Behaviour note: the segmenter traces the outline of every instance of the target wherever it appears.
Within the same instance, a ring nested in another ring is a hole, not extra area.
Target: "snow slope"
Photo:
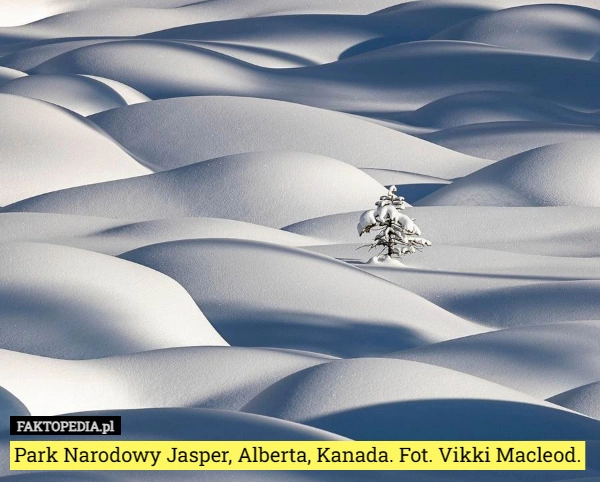
[[[554,122],[507,121],[474,124],[445,129],[435,132],[423,134],[423,138],[444,147],[473,156],[480,156],[487,159],[500,160],[535,148],[547,146],[562,142],[581,140],[600,140],[600,130],[597,126],[577,125],[579,121],[569,121],[565,124],[555,119]],[[594,112],[590,115],[595,117]]]
[[[119,254],[148,245],[171,241],[217,237],[273,242],[281,245],[294,246],[316,245],[327,242],[321,239],[298,235],[258,225],[218,218],[204,218],[200,217],[188,218],[161,219],[144,222],[131,222],[125,219],[115,219],[44,213],[0,213],[0,241],[29,241],[69,246],[111,255]]]
[[[267,151],[298,151],[328,156],[361,168],[394,169],[447,178],[465,175],[487,165],[489,162],[456,153],[410,136],[356,118],[333,112],[289,103],[254,98],[209,96],[165,100],[114,110],[93,116],[91,119],[139,158],[159,169],[179,167],[203,160],[244,152]]]
[[[600,404],[598,403],[600,392],[600,382],[596,382],[587,384],[550,397],[548,400],[552,402],[596,419],[600,419]]]
[[[67,247],[29,243],[5,243],[0,246],[0,257],[2,268],[0,275],[0,308],[2,331],[1,348],[57,358],[91,358],[178,346],[201,345],[227,345],[209,323],[185,290],[170,278],[143,267],[108,256]]]
[[[61,108],[40,101],[12,95],[0,94],[0,115],[3,119],[0,131],[0,205],[4,205],[42,193],[75,186],[143,175],[150,172],[125,152],[111,139],[106,136],[93,125]]]
[[[590,60],[600,48],[600,12],[594,9],[571,5],[538,4],[505,9],[482,15],[458,24],[433,36],[437,40],[457,40],[489,44],[517,50],[533,52],[540,54],[572,58],[583,60]]]
[[[121,96],[104,84],[95,80],[81,76],[43,75],[22,77],[0,85],[0,93],[16,95],[42,100],[65,108],[84,116],[122,106],[127,104]]]
[[[360,356],[376,354],[426,343],[436,340],[454,338],[486,330],[454,316],[413,294],[385,281],[340,262],[304,251],[271,244],[238,240],[213,239],[165,243],[143,248],[124,254],[123,258],[147,266],[171,276],[189,291],[213,325],[230,344],[238,346],[272,346],[315,351],[340,356]],[[399,314],[396,303],[406,308]],[[383,302],[394,298],[394,305]]]
[[[397,353],[391,356],[407,360],[422,361],[473,375],[544,399],[554,395],[598,380],[600,369],[600,351],[596,341],[600,323],[596,320],[575,322],[557,323],[540,326],[519,327],[487,333]]]
[[[440,244],[497,250],[513,253],[524,253],[536,255],[589,258],[599,256],[600,252],[594,241],[600,233],[600,209],[593,207],[577,207],[561,206],[539,207],[461,206],[458,210],[455,206],[425,206],[409,208],[405,211],[410,217],[416,219],[420,228],[430,238]],[[362,238],[357,238],[355,224],[361,212],[354,212],[321,217],[304,221],[284,228],[287,231],[307,236],[318,236],[332,243],[362,243]],[[511,268],[515,265],[511,263],[507,268]]]
[[[597,154],[600,149],[600,0],[59,0],[6,0],[0,3],[0,414],[0,477],[17,480],[197,480],[199,473],[67,472],[12,473],[8,466],[8,415],[121,414],[125,440],[251,439],[256,440],[586,440],[587,468],[583,471],[425,471],[409,473],[340,471],[202,472],[202,480],[307,481],[522,482],[592,481],[600,476],[599,404],[600,182]],[[411,205],[405,211],[434,245],[395,264],[367,264],[374,232],[357,235],[357,221],[393,184]]]
[[[494,434],[496,440],[513,440],[525,433],[530,437],[554,439],[567,436],[593,437],[600,426],[599,422],[554,408],[493,384],[461,374],[428,365],[407,362],[393,363],[389,360],[362,359],[337,361],[301,371],[278,382],[246,405],[245,410],[297,421],[360,439],[395,438],[399,425],[404,436],[412,440],[439,437],[443,439],[477,439],[484,433]]]
[[[385,189],[373,179],[354,167],[334,159],[312,154],[290,152],[242,154],[218,158],[142,177],[69,189],[31,198],[7,207],[6,212],[22,211],[59,213],[143,220],[197,216],[220,217],[278,228],[303,219],[343,211],[352,211],[385,193]],[[318,168],[322,176],[316,180],[311,172]]]
[[[538,148],[507,158],[440,189],[429,196],[418,201],[418,205],[476,205],[499,206],[600,206],[600,195],[598,189],[600,181],[600,155],[599,150],[600,140],[574,141]]]
[[[274,382],[292,373],[317,364],[329,361],[328,357],[312,354],[296,353],[267,349],[215,346],[196,346],[156,350],[91,360],[59,360],[4,350],[0,351],[2,362],[1,374],[5,388],[11,391],[34,415],[47,415],[86,410],[176,407],[194,407],[236,410]]]

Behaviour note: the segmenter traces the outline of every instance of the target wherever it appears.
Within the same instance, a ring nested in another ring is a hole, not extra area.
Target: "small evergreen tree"
[[[372,230],[377,231],[373,243],[363,246],[372,249],[379,247],[383,248],[379,255],[371,258],[370,262],[384,262],[399,258],[403,255],[415,253],[426,246],[431,246],[431,242],[421,237],[421,231],[411,218],[400,212],[405,209],[407,205],[404,198],[396,195],[396,186],[391,186],[386,196],[382,196],[376,203],[377,208],[363,212],[357,227],[359,236]]]

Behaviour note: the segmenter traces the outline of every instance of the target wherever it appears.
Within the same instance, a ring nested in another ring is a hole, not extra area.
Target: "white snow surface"
[[[586,471],[475,471],[415,472],[403,477],[414,482],[586,482],[600,477],[600,53],[600,0],[3,0],[0,11],[0,478],[29,481],[106,480],[197,480],[198,473],[68,472],[10,473],[7,422],[9,415],[121,414],[125,440],[586,440]],[[357,234],[357,222],[393,185],[408,204],[401,222],[417,226],[432,246],[400,259],[369,262],[381,252],[367,249],[376,233]],[[334,471],[202,473],[203,481],[397,481],[398,473]]]
[[[0,245],[0,257],[2,268],[0,275],[0,319],[2,330],[1,348],[16,351],[57,358],[93,358],[175,346],[204,345],[226,345],[184,289],[172,279],[138,265],[109,256],[62,246],[32,243],[5,243]]]

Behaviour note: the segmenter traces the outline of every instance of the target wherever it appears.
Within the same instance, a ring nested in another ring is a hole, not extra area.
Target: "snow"
[[[303,219],[337,212],[352,211],[386,192],[381,185],[358,169],[338,160],[317,155],[293,152],[250,153],[228,156],[146,176],[113,182],[78,187],[32,198],[7,207],[5,212],[45,212],[131,219],[141,221],[163,218],[202,216],[231,219],[278,228]],[[318,168],[324,177],[315,179],[311,171]],[[244,189],[250,185],[254,189]]]
[[[434,39],[457,40],[496,45],[511,49],[533,52],[540,54],[588,60],[594,56],[600,43],[600,13],[595,9],[571,5],[555,5],[543,4],[510,8],[482,15],[453,26],[433,36]]]
[[[600,419],[600,405],[599,401],[600,389],[600,382],[596,382],[584,385],[553,396],[548,399],[550,402],[557,404],[596,419]]]
[[[244,410],[308,424],[363,440],[397,438],[397,427],[402,427],[403,437],[414,440],[436,437],[443,439],[480,439],[482,433],[493,434],[495,440],[508,439],[523,430],[537,439],[563,438],[568,432],[573,436],[590,437],[600,427],[600,423],[556,408],[489,382],[429,365],[404,361],[363,358],[359,360],[345,360],[332,362],[298,372],[274,384],[245,406]],[[548,423],[543,428],[537,425],[541,419]],[[485,429],[480,425],[485,418]]]
[[[585,141],[574,141],[552,145],[531,150],[505,159],[443,187],[432,194],[418,201],[417,205],[471,205],[504,206],[600,206],[600,193],[598,189],[600,178],[600,156],[599,151],[600,139]]]
[[[114,91],[102,83],[82,76],[44,75],[22,77],[3,84],[0,88],[0,93],[16,95],[38,99],[64,107],[83,116],[126,105],[125,101]]]
[[[0,371],[4,385],[35,415],[48,415],[79,411],[179,407],[237,410],[268,386],[282,378],[295,372],[331,360],[325,356],[265,349],[221,346],[196,346],[163,349],[88,360],[62,360],[25,354],[1,349],[2,367]]]
[[[151,172],[131,157],[112,140],[101,133],[94,125],[63,109],[46,103],[14,95],[0,94],[0,114],[3,120],[0,131],[0,205],[4,205],[39,194],[69,187],[142,175]]]
[[[499,121],[478,123],[444,129],[439,131],[422,135],[423,139],[459,152],[474,156],[479,156],[487,159],[500,160],[535,148],[547,146],[561,142],[581,140],[600,140],[600,130],[597,125],[596,117],[593,113],[587,116],[590,120],[581,119],[586,114],[579,114],[580,119],[563,122],[564,115],[554,116],[554,122],[515,121]]]
[[[272,346],[315,351],[340,356],[360,356],[378,354],[443,339],[454,338],[484,331],[484,328],[452,315],[412,293],[336,260],[298,249],[244,240],[206,239],[157,244],[123,254],[123,258],[152,268],[168,275],[185,287],[213,325],[230,344],[237,346]],[[395,300],[395,303],[380,303],[380,299]],[[398,313],[397,303],[404,310]],[[340,278],[347,282],[338,284]]]
[[[600,325],[599,321],[581,321],[512,328],[454,340],[392,355],[399,358],[430,363],[466,373],[515,389],[539,398],[545,399],[554,395],[598,380],[600,371],[600,350],[596,341]]]
[[[170,99],[119,109],[93,116],[92,120],[135,155],[160,169],[179,167],[203,160],[244,152],[273,151],[296,151],[328,156],[360,168],[394,169],[447,178],[462,176],[488,165],[489,161],[472,158],[358,118],[331,111],[284,102],[252,98],[208,96]]]
[[[0,261],[2,268],[0,275],[0,317],[3,335],[0,344],[0,348],[56,358],[93,358],[177,346],[202,345],[226,345],[183,288],[170,278],[143,267],[113,257],[67,247],[32,243],[5,243],[0,245]]]
[[[272,242],[286,246],[298,246],[315,245],[327,243],[322,239],[299,235],[259,225],[226,219],[197,217],[187,218],[160,219],[143,222],[134,222],[123,219],[116,219],[45,213],[0,213],[0,241],[31,241],[69,246],[111,255],[118,255],[148,245],[171,241],[217,237]]]
[[[600,0],[210,0],[5,0],[0,3],[0,411],[0,477],[17,480],[197,480],[198,472],[14,473],[8,469],[8,414],[122,414],[125,440],[253,439],[257,440],[586,440],[586,471],[421,471],[400,476],[415,482],[558,482],[596,480],[600,474],[600,344],[600,170]],[[202,480],[331,481],[398,480],[398,473],[335,471],[205,472]],[[427,249],[393,259],[359,247],[392,236],[430,239]],[[385,191],[405,198],[406,205],[386,203]],[[380,220],[390,225],[357,235]]]

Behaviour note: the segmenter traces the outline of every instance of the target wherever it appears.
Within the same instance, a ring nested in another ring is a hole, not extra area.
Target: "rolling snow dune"
[[[84,116],[123,106],[127,104],[121,96],[102,82],[81,76],[49,75],[36,75],[23,77],[0,85],[0,93],[17,95],[41,100],[58,105]]]
[[[342,57],[348,57],[393,44],[427,39],[434,34],[457,23],[487,11],[486,9],[459,5],[449,5],[438,10],[434,16],[429,11],[417,8],[405,9],[397,13],[392,12],[375,15],[317,15],[319,14],[253,17],[228,21],[203,23],[170,29],[145,35],[145,38],[181,40],[205,42],[207,48],[222,46],[244,46],[285,53],[300,60],[304,59],[303,65],[321,64],[335,61]]]
[[[203,216],[228,218],[277,228],[307,218],[343,211],[352,211],[385,193],[385,189],[373,179],[354,167],[334,159],[312,154],[289,152],[249,153],[214,159],[172,170],[132,179],[79,187],[35,197],[7,207],[6,212],[19,211],[48,212],[146,220],[174,217]],[[317,168],[320,173],[318,179],[312,174]]]
[[[386,268],[362,263],[373,254],[364,249],[357,252],[357,245],[338,245],[312,246],[305,249],[342,259],[351,260],[361,269],[419,295],[458,316],[481,324],[498,328],[525,325],[539,325],[551,322],[584,319],[600,319],[600,311],[595,299],[600,281],[600,260],[593,258],[559,257],[519,254],[472,248],[436,244],[417,256],[406,257],[402,260],[405,265],[404,269]]]
[[[200,95],[254,96],[281,100],[346,112],[380,114],[415,109],[446,96],[475,90],[503,90],[534,95],[571,108],[592,110],[600,108],[596,93],[596,86],[600,80],[600,63],[552,57],[514,51],[488,45],[454,41],[420,41],[386,47],[327,64],[297,69],[264,69],[209,50],[179,43],[153,40],[126,40],[87,46],[58,56],[34,68],[33,73],[71,73],[97,75],[120,81],[153,98],[161,98]],[[188,66],[185,70],[178,69],[181,64]],[[436,70],[436,75],[431,74],[432,65]],[[562,88],[566,84],[571,84],[569,89]]]
[[[83,47],[100,43],[111,42],[122,39],[119,37],[107,38],[64,39],[43,40],[28,42],[24,48],[21,43],[11,47],[10,45],[4,47],[6,52],[4,56],[0,58],[0,65],[10,68],[24,71],[28,71],[41,64],[64,53]]]
[[[563,142],[582,140],[600,140],[600,128],[593,126],[586,126],[566,124],[553,124],[545,122],[508,122],[494,122],[460,126],[422,135],[423,138],[429,141],[459,152],[474,156],[480,156],[487,159],[499,160],[536,148]]]
[[[553,403],[570,409],[596,419],[600,419],[600,382],[595,382],[579,387],[577,387],[549,398],[548,401]]]
[[[461,206],[459,210],[452,206],[428,206],[408,208],[405,213],[415,219],[426,237],[445,245],[452,245],[496,250],[537,255],[575,257],[600,257],[600,249],[594,241],[600,234],[600,209],[591,207],[574,207],[564,206],[542,207],[515,207],[509,208],[478,206]],[[361,212],[339,214],[308,220],[283,228],[287,231],[306,236],[318,236],[332,243],[361,243],[363,238],[358,238],[355,224]]]
[[[538,325],[555,322],[577,320],[600,320],[600,280],[592,281],[576,281],[533,283],[522,286],[508,287],[501,287],[478,293],[466,294],[444,303],[445,309],[460,316],[482,324],[499,328],[526,325]]]
[[[451,183],[451,181],[435,177],[401,171],[382,169],[373,169],[367,168],[361,170],[385,186],[395,185],[405,199],[407,203],[413,203],[442,187]]]
[[[476,205],[499,206],[555,206],[560,205],[600,207],[600,194],[598,187],[600,180],[600,139],[592,141],[575,141],[538,148],[505,159],[443,187],[432,194],[418,201],[418,205]]]
[[[296,421],[335,432],[356,439],[394,439],[400,426],[404,437],[414,440],[423,439],[478,439],[478,433],[493,433],[495,440],[511,440],[519,434],[545,439],[563,438],[568,434],[594,438],[593,431],[600,429],[600,423],[561,410],[505,388],[467,375],[423,364],[404,363],[392,364],[380,359],[361,359],[337,361],[304,370],[279,381],[246,405],[244,410]]]
[[[540,123],[576,124],[584,126],[600,126],[600,116],[596,113],[582,112],[570,109],[548,101],[523,94],[497,91],[484,91],[482,92],[469,92],[448,96],[426,105],[414,111],[410,111],[394,114],[392,119],[413,125],[439,129],[445,129],[481,123],[519,121],[530,121]],[[493,139],[489,137],[485,140],[489,142]],[[497,128],[503,128],[501,123]],[[476,128],[472,125],[470,129]]]
[[[212,481],[361,482],[367,480],[425,482],[582,482],[600,477],[600,138],[600,0],[0,0],[0,416],[0,480]],[[34,414],[122,415],[123,435],[102,440],[455,440],[586,440],[586,470],[447,471],[238,471],[10,472],[8,416]],[[367,249],[380,228],[358,235],[357,222],[393,185],[409,204],[405,210],[432,245],[397,262],[367,262],[380,251]]]
[[[394,345],[401,349],[443,339],[454,338],[486,330],[454,316],[415,295],[392,284],[335,260],[296,249],[269,244],[237,240],[208,239],[158,244],[123,254],[123,258],[161,271],[179,282],[186,288],[214,326],[230,344],[240,346],[271,346],[315,351],[340,356],[360,356],[384,353]],[[385,300],[396,300],[392,305]],[[344,278],[344,285],[337,282]]]
[[[0,199],[0,205],[4,205],[42,193],[74,186],[137,176],[151,172],[128,155],[115,143],[101,132],[93,125],[61,108],[39,101],[12,95],[0,94],[0,115],[3,121],[0,127]]]
[[[457,40],[495,45],[511,49],[585,60],[591,59],[600,48],[600,11],[571,5],[545,5],[541,4],[505,9],[479,16],[461,23],[431,37],[437,40]]]
[[[86,76],[82,76],[97,81],[106,85],[118,94],[127,105],[132,105],[147,102],[151,100],[150,98],[130,87],[117,81],[101,77],[88,75]]]
[[[71,30],[77,28],[84,29],[95,26],[95,21],[103,28],[113,32],[117,29],[133,29],[151,31],[156,28],[157,22],[168,23],[194,23],[188,18],[195,15],[198,21],[210,21],[259,16],[308,13],[315,14],[334,14],[338,13],[359,14],[368,14],[399,3],[395,0],[366,0],[341,3],[335,0],[270,0],[257,3],[239,3],[234,0],[205,1],[193,2],[185,0],[71,0],[52,6],[43,0],[29,0],[20,3],[17,8],[15,0],[8,0],[6,11],[2,10],[2,26],[17,26],[54,16],[59,17],[18,28],[4,30],[14,35],[40,35],[44,32],[55,37],[63,37]],[[132,25],[130,16],[122,17],[126,6],[139,12]],[[160,19],[153,19],[151,13]]]
[[[382,114],[419,108],[428,103],[449,95],[473,91],[501,90],[532,95],[575,109],[596,110],[600,108],[600,102],[596,96],[600,67],[598,63],[518,52],[488,45],[465,42],[433,40],[407,43],[380,49],[321,66],[273,72],[269,78],[284,79],[295,86],[293,93],[283,92],[288,100],[332,109],[358,113],[365,112]],[[311,92],[302,88],[308,83],[315,86]],[[283,98],[274,85],[272,92]],[[563,87],[569,83],[569,90]]]
[[[77,411],[104,409],[187,407],[213,408],[237,410],[263,390],[280,379],[302,369],[329,361],[328,357],[318,355],[280,351],[271,349],[257,349],[233,347],[182,347],[90,360],[57,360],[3,350],[0,354],[2,361],[1,376],[5,388],[13,393],[34,415],[46,415]]]
[[[407,402],[416,400],[463,399],[475,398],[480,399],[505,400],[546,405],[534,398],[496,384],[454,371],[431,365],[409,361],[371,358],[332,361],[319,367],[304,369],[282,379],[263,391],[244,406],[243,410],[289,420],[308,420],[359,408],[397,402]]]
[[[272,82],[267,70],[208,49],[181,42],[153,40],[124,40],[101,43],[96,43],[67,52],[39,65],[30,71],[37,73],[59,73],[86,74],[110,78],[130,86],[152,98],[175,97],[193,95],[234,95],[257,96],[264,92],[270,91]],[[180,69],[181,65],[186,65],[186,69]],[[175,82],[174,73],[178,78]],[[286,90],[284,84],[281,89]]]
[[[172,279],[141,266],[108,256],[66,247],[31,243],[8,243],[0,245],[1,270],[0,275],[0,308],[3,337],[1,343],[2,348],[58,358],[92,358],[168,347],[196,345],[226,345],[185,291]]]
[[[114,110],[93,116],[90,118],[137,157],[159,168],[166,169],[183,166],[199,161],[241,152],[293,150],[328,156],[358,167],[400,170],[445,178],[463,176],[488,165],[489,161],[469,157],[369,122],[339,113],[272,100],[218,96],[162,100]]]
[[[0,213],[0,241],[29,241],[62,245],[113,255],[116,255],[151,244],[188,239],[211,238],[231,238],[270,242],[290,246],[301,246],[327,243],[320,239],[298,235],[284,231],[253,224],[217,218],[182,218],[158,220],[143,222],[130,222],[120,219],[99,218],[71,215],[40,213]]]
[[[420,361],[446,367],[485,379],[543,399],[588,383],[596,382],[600,377],[600,349],[597,342],[597,338],[600,331],[600,321],[581,321],[538,326],[520,327],[496,331],[396,353],[390,356],[407,360]]]
[[[1,85],[12,80],[26,76],[27,74],[11,68],[5,67],[0,67],[0,85]]]

